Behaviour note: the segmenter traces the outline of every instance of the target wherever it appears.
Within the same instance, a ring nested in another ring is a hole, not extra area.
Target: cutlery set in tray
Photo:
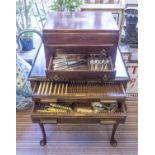
[[[93,102],[84,104],[78,103],[70,103],[72,104],[66,103],[37,103],[36,107],[36,111],[39,112],[44,112],[51,113],[49,112],[58,113],[102,113],[113,113],[117,111],[118,113],[120,108],[118,107],[118,103],[114,100],[113,102],[112,100],[110,104],[109,101],[103,103],[101,102]]]
[[[102,79],[106,80],[110,79],[115,78],[116,71],[113,67],[111,56],[108,55],[106,50],[102,49],[101,52],[97,53],[81,54],[75,52],[75,54],[71,53],[67,54],[66,53],[58,54],[60,53],[55,53],[55,55],[50,57],[50,60],[48,66],[46,70],[46,74],[49,79],[58,81],[65,80],[92,79]]]
[[[53,60],[53,70],[71,70],[69,71],[76,70],[85,70],[98,71],[102,71],[106,70],[111,69],[110,66],[110,61],[106,54],[92,54],[88,55],[80,54],[57,54]]]

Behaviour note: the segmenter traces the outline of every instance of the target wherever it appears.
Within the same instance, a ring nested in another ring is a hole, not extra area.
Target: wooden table
[[[111,13],[105,12],[97,12],[88,11],[86,12],[79,12],[75,13],[74,17],[69,17],[65,14],[61,14],[51,13],[47,19],[47,21],[43,30],[43,39],[44,49],[43,46],[37,56],[36,60],[29,78],[31,82],[32,91],[32,95],[34,103],[33,109],[31,115],[32,121],[39,124],[44,138],[39,142],[43,147],[46,143],[46,135],[44,127],[44,124],[79,123],[97,123],[106,125],[109,124],[113,126],[110,142],[111,146],[116,146],[117,142],[115,139],[115,133],[119,124],[125,123],[127,115],[126,98],[126,87],[129,77],[127,72],[119,50],[116,48],[118,47],[119,31],[118,27]],[[87,67],[83,69],[67,70],[61,69],[58,71],[53,68],[53,62],[56,57],[56,54],[79,54],[88,56],[84,58],[87,62],[90,54],[98,54],[100,57],[104,51],[109,63],[108,69],[98,70]],[[116,111],[106,111],[98,112],[93,108],[94,103],[105,104],[117,106]],[[69,111],[62,110],[61,108],[69,108]],[[46,108],[54,106],[54,109],[48,109]]]

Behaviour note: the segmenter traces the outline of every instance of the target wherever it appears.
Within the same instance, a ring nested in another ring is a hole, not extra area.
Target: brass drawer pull
[[[57,102],[57,99],[49,98],[51,99],[40,99],[40,102],[48,103],[52,102],[53,104],[53,102]]]
[[[106,120],[108,121],[104,120],[102,120],[101,119],[100,124],[108,124],[106,125],[111,124],[116,124],[118,123],[114,120]]]
[[[100,102],[103,103],[108,103],[112,104],[113,103],[117,103],[117,100],[109,100],[101,99]]]
[[[42,119],[41,118],[40,123],[49,124],[56,124],[57,122],[57,120],[55,119]]]

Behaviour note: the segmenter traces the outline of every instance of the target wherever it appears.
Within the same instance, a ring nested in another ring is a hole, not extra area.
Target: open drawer
[[[96,99],[100,100],[105,99],[125,99],[126,97],[126,95],[123,84],[118,83],[114,82],[104,82],[104,83],[100,81],[80,81],[60,82],[54,82],[46,80],[47,81],[34,81],[33,86],[33,98],[39,99],[39,100],[44,102],[50,100],[65,99],[76,100],[91,99],[89,100]]]
[[[34,121],[35,123],[36,119],[41,119],[42,123],[70,123],[68,122],[75,123],[80,123],[89,121],[92,123],[94,122],[104,124],[114,124],[114,122],[119,121],[123,123],[123,121],[125,121],[127,114],[125,106],[126,105],[122,102],[117,103],[118,106],[115,112],[110,111],[97,112],[91,107],[91,103],[87,102],[83,103],[76,103],[71,105],[68,103],[55,103],[55,105],[57,104],[61,106],[68,107],[69,107],[69,110],[68,111],[62,110],[59,106],[54,108],[49,108],[50,104],[51,103],[47,103],[37,102],[39,103],[35,103],[31,116],[33,121]]]
[[[94,79],[100,79],[107,80],[114,79],[116,74],[116,70],[114,70],[112,63],[111,57],[110,56],[105,59],[103,59],[99,56],[101,55],[90,55],[92,56],[81,54],[69,54],[71,55],[70,57],[68,53],[67,58],[68,56],[67,60],[60,58],[55,58],[52,56],[51,55],[50,60],[48,66],[48,67],[46,70],[46,74],[49,79],[57,81],[67,80],[71,80]],[[72,55],[76,55],[75,57]]]

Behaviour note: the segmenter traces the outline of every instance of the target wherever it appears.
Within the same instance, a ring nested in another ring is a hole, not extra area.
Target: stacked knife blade
[[[56,55],[55,59],[53,61],[53,70],[86,70],[87,68],[87,58],[85,58],[85,55],[73,54],[60,54],[62,55],[58,54],[60,55]]]
[[[109,60],[107,56],[101,55],[96,55],[92,54],[89,59],[88,62],[89,60],[89,66],[90,70],[100,70],[98,71],[108,70],[109,68]]]

